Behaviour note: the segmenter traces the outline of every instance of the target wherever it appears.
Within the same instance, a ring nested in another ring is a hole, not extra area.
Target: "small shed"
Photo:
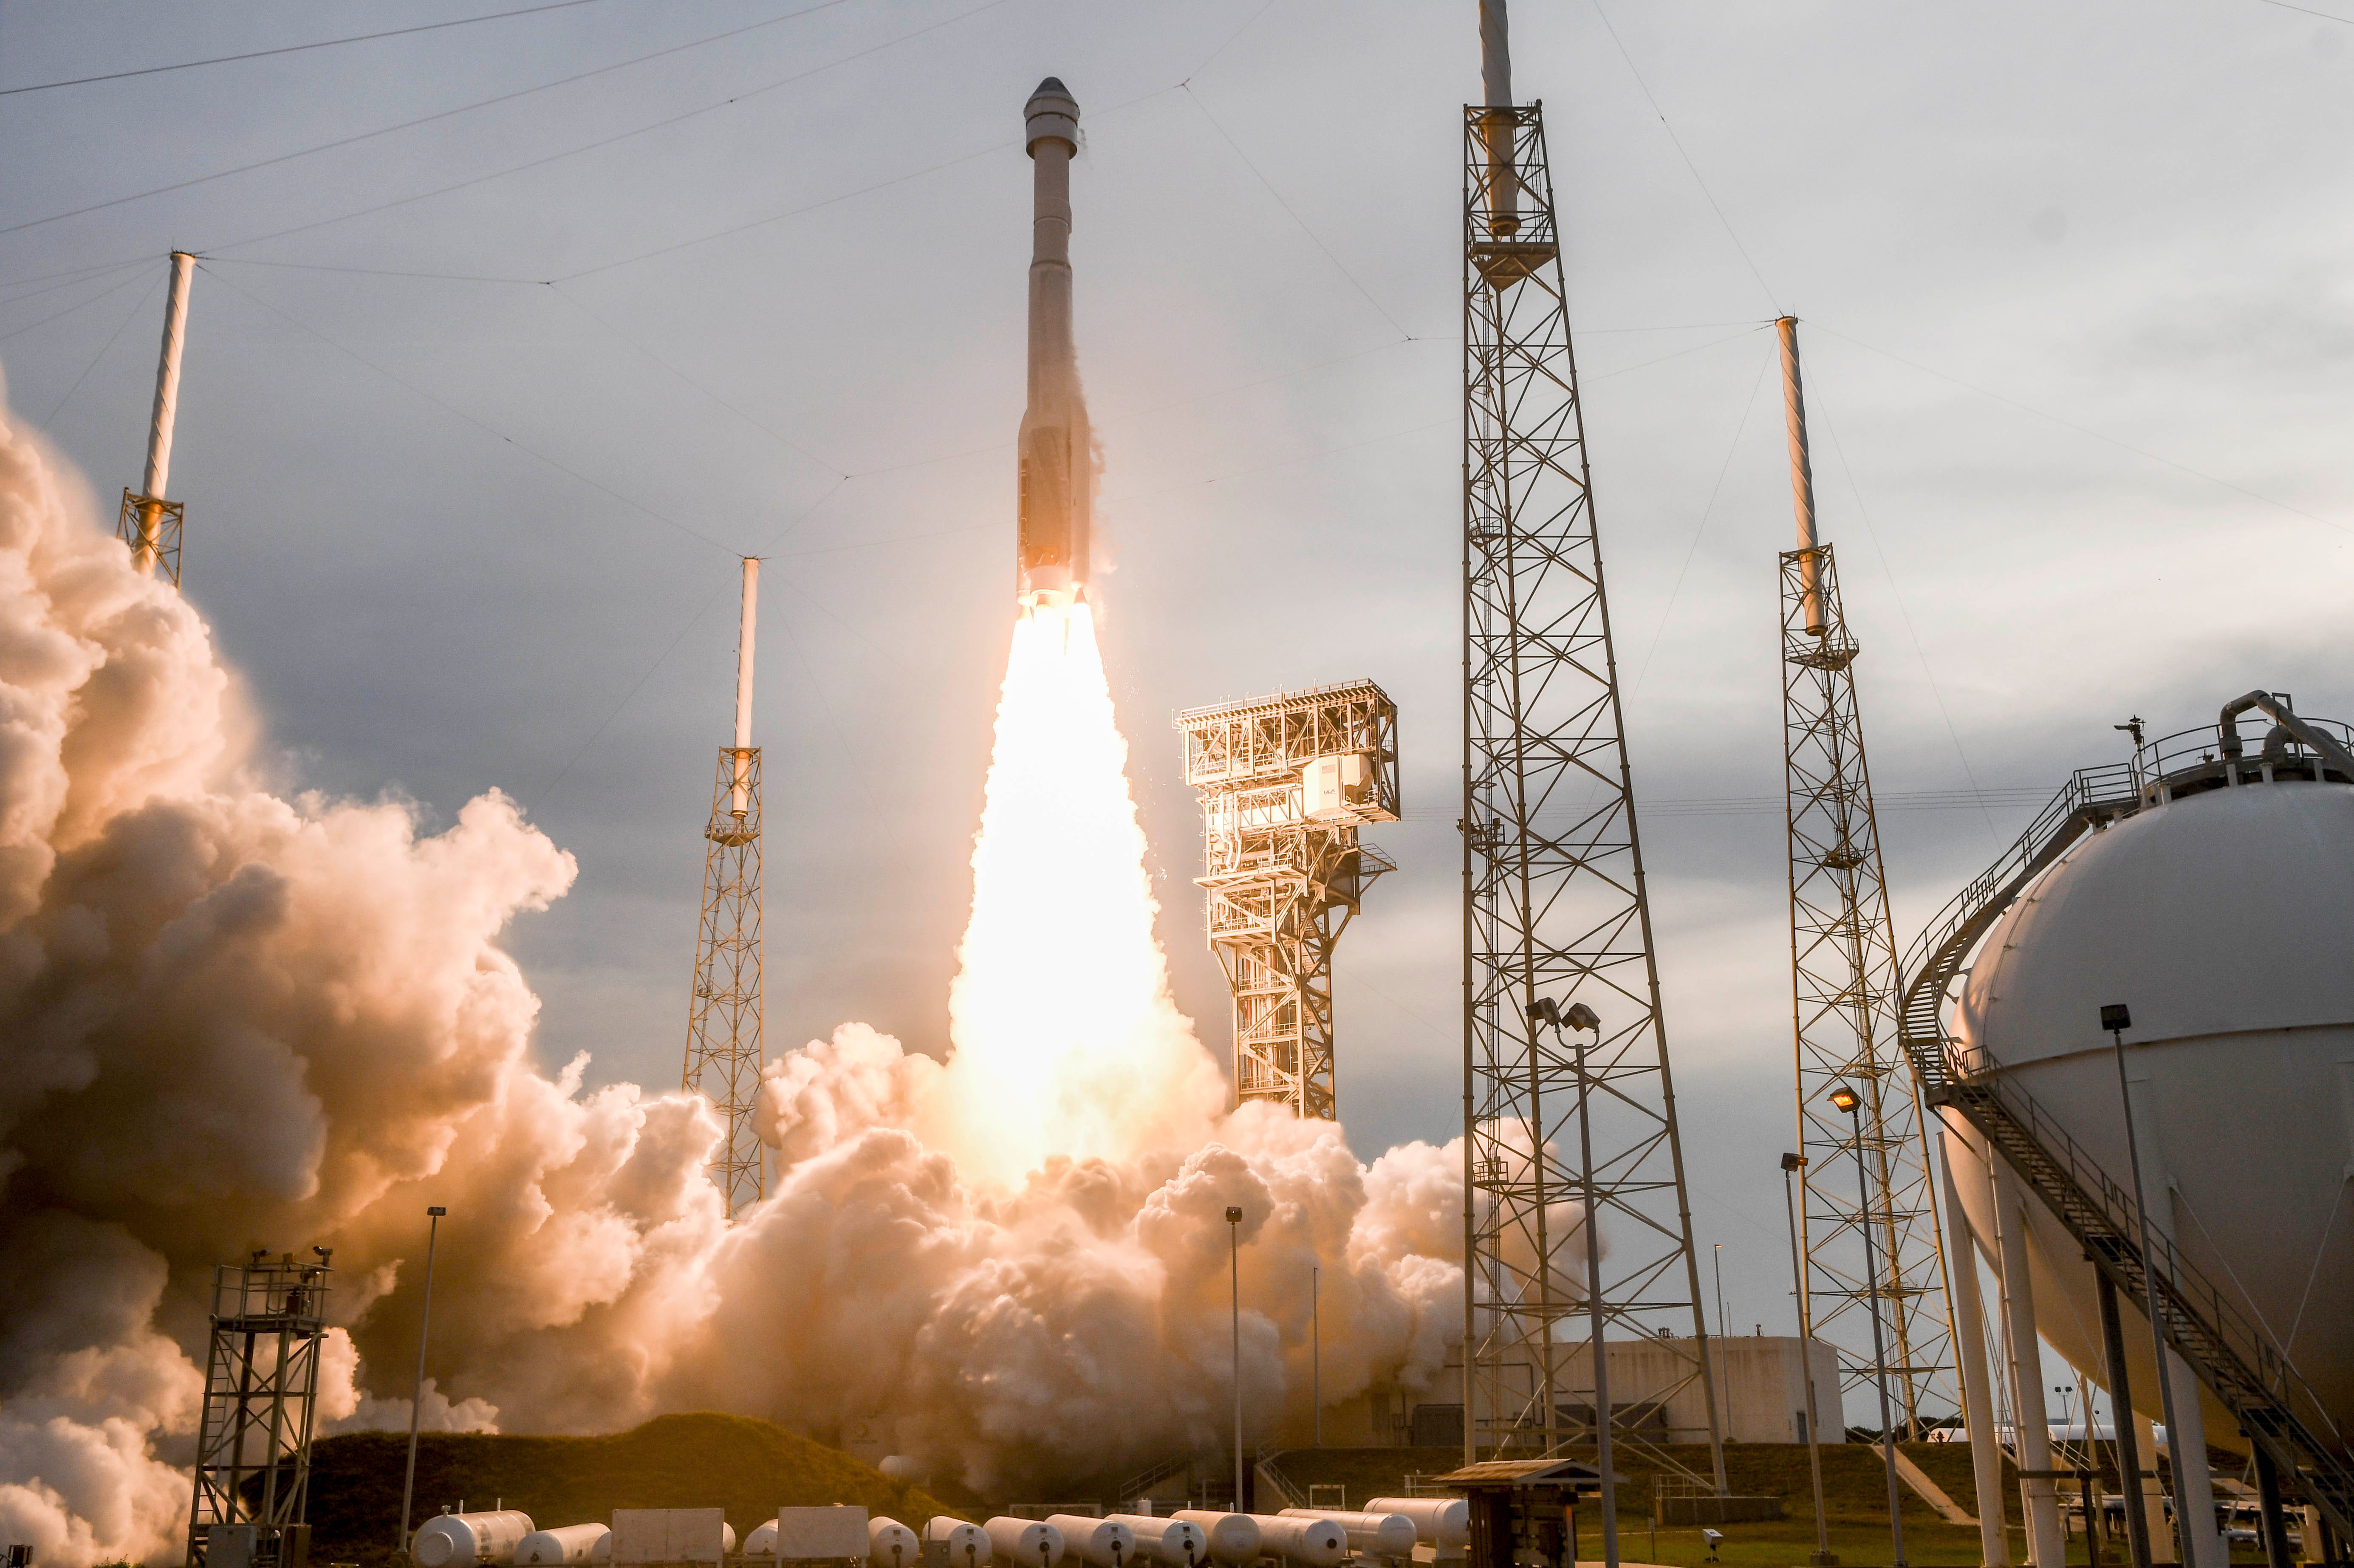
[[[1543,1568],[1575,1568],[1575,1511],[1579,1496],[1599,1494],[1603,1473],[1595,1466],[1563,1458],[1483,1461],[1436,1478],[1436,1484],[1464,1494],[1469,1502],[1469,1531],[1467,1568],[1514,1568],[1517,1563]]]

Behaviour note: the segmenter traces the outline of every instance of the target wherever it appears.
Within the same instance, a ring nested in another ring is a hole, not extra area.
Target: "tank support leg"
[[[1994,1419],[1986,1349],[1984,1313],[1978,1274],[1980,1252],[1956,1188],[1952,1156],[1963,1135],[1948,1125],[1941,1137],[1940,1160],[1946,1213],[1953,1231],[1946,1250],[1953,1298],[1954,1328],[1962,1385],[1965,1423],[1970,1445],[1983,1568],[2011,1568],[2001,1476],[2001,1450]]]
[[[2028,1253],[2027,1217],[2022,1189],[1995,1154],[1989,1167],[1995,1190],[1998,1237],[2009,1346],[2012,1405],[2020,1469],[2042,1473],[2021,1479],[2022,1501],[2028,1527],[2030,1556],[2036,1568],[2064,1568],[2067,1559],[2056,1489],[2049,1476],[2054,1467]]]
[[[2261,1533],[2269,1568],[2294,1568],[2295,1561],[2289,1549],[2278,1474],[2272,1461],[2261,1445],[2253,1445],[2253,1449],[2258,1482],[2261,1520]]]
[[[2107,1275],[2095,1267],[2094,1274],[2114,1428],[2113,1446],[2119,1472],[2119,1487],[2125,1512],[2128,1546],[2134,1568],[2152,1568],[2150,1535],[2145,1510],[2137,1438],[2125,1355],[2124,1339],[2115,1287]],[[2086,1413],[2088,1448],[2093,1429],[2089,1406]]]

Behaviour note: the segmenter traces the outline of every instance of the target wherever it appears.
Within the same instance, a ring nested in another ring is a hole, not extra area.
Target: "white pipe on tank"
[[[2064,1542],[2055,1489],[2048,1474],[2053,1467],[2030,1264],[2024,1195],[1999,1156],[1989,1160],[2007,1322],[2013,1416],[2020,1470],[2046,1472],[2046,1476],[2020,1481],[2031,1560],[2040,1566],[2065,1563]]]
[[[157,503],[165,497],[175,424],[184,344],[188,295],[195,258],[189,253],[175,251],[171,254],[172,268],[142,494]],[[143,575],[152,575],[157,566],[161,509],[152,504],[143,508],[140,538],[134,552],[134,567]]]
[[[1940,1161],[1946,1212],[1954,1229],[1946,1250],[1955,1318],[1954,1328],[1961,1375],[1965,1424],[1971,1448],[1975,1493],[1984,1568],[2009,1568],[2010,1559],[2004,1514],[1999,1440],[1995,1429],[1989,1377],[1985,1354],[1985,1324],[1978,1274],[1980,1245],[1960,1201],[1954,1173],[1954,1158],[1961,1135],[1950,1125],[1944,1126]]]
[[[2168,1348],[2165,1356],[2165,1373],[2172,1385],[2174,1419],[2181,1433],[2168,1432],[2168,1460],[2177,1478],[2177,1517],[2191,1559],[2191,1568],[2229,1568],[2229,1549],[2217,1525],[2202,1406],[2203,1392],[2195,1373]],[[2150,1227],[2172,1242],[2176,1235],[2172,1179],[2168,1166],[2159,1122],[2151,1101],[2153,1089],[2146,1065],[2141,1077],[2128,1076],[2127,1097],[2141,1160]],[[2147,1449],[2155,1470],[2155,1444]]]
[[[742,559],[743,578],[740,617],[735,736],[736,751],[731,810],[737,819],[747,816],[757,612],[758,558],[747,556]]]

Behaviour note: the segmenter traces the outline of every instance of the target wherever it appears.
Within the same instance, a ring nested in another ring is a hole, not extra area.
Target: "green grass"
[[[952,1508],[913,1486],[891,1480],[849,1455],[763,1421],[716,1413],[663,1416],[628,1432],[595,1436],[434,1435],[419,1438],[413,1523],[464,1499],[470,1509],[487,1510],[497,1500],[528,1513],[540,1527],[609,1520],[614,1509],[720,1507],[741,1538],[783,1506],[852,1504],[915,1523]],[[405,1434],[365,1433],[325,1439],[315,1446],[308,1515],[313,1529],[313,1561],[379,1568],[394,1561],[408,1439]]]

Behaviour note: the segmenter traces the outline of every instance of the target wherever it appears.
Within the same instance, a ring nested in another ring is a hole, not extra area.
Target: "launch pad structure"
[[[1465,1458],[1553,1456],[1590,1443],[1606,1477],[1615,1444],[1633,1443],[1672,1470],[1691,1475],[1649,1436],[1667,1398],[1697,1384],[1705,1409],[1715,1491],[1725,1491],[1720,1419],[1700,1287],[1589,475],[1541,105],[1513,99],[1502,0],[1482,0],[1484,103],[1465,108],[1464,853],[1466,1227]],[[1670,1352],[1681,1375],[1637,1402],[1612,1398],[1605,1344],[1634,1338]],[[1606,1558],[1617,1560],[1611,1501],[1605,1498]]]
[[[1798,547],[1779,556],[1786,786],[1800,1192],[1801,1334],[1829,1341],[1839,1354],[1842,1392],[1862,1390],[1885,1376],[1896,1422],[1919,1441],[1928,1420],[1948,1416],[1960,1405],[1946,1271],[1926,1121],[1901,1044],[1899,969],[1853,673],[1860,649],[1845,622],[1832,546],[1818,538],[1795,318],[1778,321]],[[1862,1101],[1854,1117],[1835,1107],[1827,1097],[1845,1083]],[[1884,1357],[1872,1350],[1875,1314],[1888,1330]],[[1866,1174],[1861,1192],[1848,1171],[1858,1161]]]
[[[273,1260],[261,1249],[246,1263],[215,1267],[206,1378],[195,1462],[186,1561],[191,1568],[302,1568],[307,1559],[307,1491],[330,1273],[330,1249],[313,1248],[315,1263],[298,1263],[291,1253]]]
[[[753,1122],[754,1103],[761,1079],[764,1027],[761,750],[750,743],[758,560],[745,556],[740,616],[735,745],[719,748],[711,814],[705,833],[707,845],[683,1086],[704,1097],[723,1122],[724,1137],[709,1166],[732,1218],[764,1194],[764,1151]]]
[[[1337,940],[1359,908],[1365,888],[1394,865],[1359,837],[1362,825],[1398,820],[1395,706],[1376,683],[1361,681],[1184,711],[1175,719],[1185,738],[1187,780],[1201,795],[1204,818],[1207,939],[1228,980],[1233,1000],[1235,1098],[1282,1103],[1301,1118],[1338,1118],[1331,966]]]

